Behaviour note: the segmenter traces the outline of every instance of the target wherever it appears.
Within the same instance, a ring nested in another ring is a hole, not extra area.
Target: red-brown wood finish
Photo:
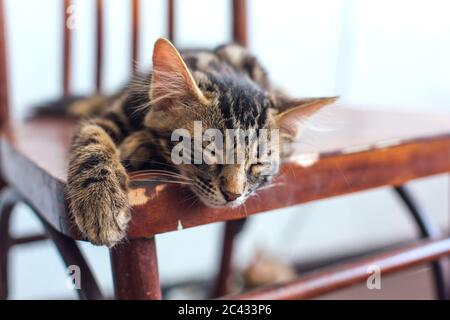
[[[393,186],[402,184],[412,179],[429,175],[450,172],[450,136],[422,142],[412,142],[404,145],[391,148],[390,153],[386,150],[373,150],[351,155],[338,155],[325,157],[310,168],[304,168],[292,163],[288,163],[283,166],[278,181],[282,185],[276,185],[268,190],[259,191],[260,198],[251,198],[246,202],[246,206],[233,210],[209,209],[200,204],[194,206],[189,211],[179,202],[170,201],[178,195],[178,199],[185,197],[182,191],[166,186],[162,186],[145,190],[146,198],[142,205],[135,205],[133,219],[129,231],[129,236],[134,237],[148,233],[147,235],[164,231],[174,231],[179,224],[185,228],[201,224],[238,219],[251,215],[307,202],[383,186]]]
[[[450,239],[443,239],[441,240],[424,240],[414,244],[386,253],[379,254],[353,262],[334,266],[306,274],[297,279],[290,282],[261,288],[248,292],[237,295],[232,295],[224,297],[225,299],[278,300],[310,299],[354,284],[366,281],[368,277],[368,266],[379,266],[382,276],[414,266],[424,264],[450,254]]]
[[[233,40],[243,46],[247,46],[248,42],[247,37],[247,0],[232,0],[232,16],[233,20],[232,24],[233,28]]]
[[[161,293],[158,270],[155,239],[151,238],[146,239],[143,238],[139,239],[134,239],[117,246],[111,250],[111,258],[116,294],[116,298],[120,299],[147,300],[154,300],[161,299]]]
[[[8,82],[8,76],[7,72],[8,68],[7,59],[6,24],[5,20],[6,16],[4,12],[4,1],[0,0],[0,128],[2,128],[8,123],[9,119],[9,113]]]
[[[175,0],[167,0],[167,31],[168,39],[173,43],[175,43],[175,29],[176,23],[175,18]]]
[[[138,68],[139,51],[140,45],[140,0],[131,0],[131,66],[132,72],[136,72]]]
[[[233,272],[232,268],[233,262],[233,256],[235,240],[236,236],[240,233],[247,219],[240,219],[242,220],[229,221],[225,223],[220,261],[219,269],[213,294],[213,297],[219,297],[224,295],[230,292],[231,284],[233,280],[232,278]]]
[[[96,59],[95,64],[96,68],[95,77],[95,85],[97,93],[101,93],[102,89],[102,85],[103,63],[104,59],[103,58],[103,51],[104,45],[103,47],[104,35],[104,13],[103,0],[96,0],[96,37],[95,41],[96,55]]]
[[[62,23],[63,27],[63,60],[62,77],[62,81],[63,95],[66,96],[70,95],[71,78],[72,74],[72,68],[71,64],[72,60],[72,32],[69,20],[72,19],[71,14],[73,14],[70,9],[72,6],[72,0],[63,0],[63,19]]]
[[[47,236],[44,234],[34,234],[30,235],[24,236],[17,238],[12,238],[11,241],[13,245],[17,245],[30,243],[48,240],[48,236]]]
[[[316,139],[317,148],[300,145],[300,154],[316,152],[317,161],[306,167],[301,165],[294,159],[284,164],[272,188],[259,191],[260,197],[253,197],[246,202],[246,206],[234,209],[211,209],[199,204],[191,205],[183,200],[191,196],[189,190],[166,184],[153,185],[149,184],[144,187],[133,187],[128,196],[133,207],[133,217],[128,234],[130,238],[150,237],[156,234],[221,221],[236,220],[251,215],[316,200],[384,186],[399,185],[413,179],[450,171],[450,117],[435,115],[356,110],[340,108],[336,118],[336,123],[346,123],[343,128]],[[23,123],[15,123],[4,133],[0,143],[1,168],[7,182],[16,187],[55,228],[66,234],[76,237],[76,228],[70,225],[64,201],[63,189],[65,185],[68,150],[74,124],[69,120],[42,118]],[[47,192],[36,188],[28,182],[32,176],[35,183],[45,186]],[[397,125],[406,121],[410,125],[404,126]]]
[[[230,229],[240,220],[254,214],[316,200],[384,186],[396,186],[413,179],[450,171],[450,116],[354,110],[344,108],[338,110],[335,123],[345,123],[344,130],[334,132],[315,141],[314,147],[303,144],[297,145],[295,156],[284,164],[272,188],[259,191],[259,197],[250,198],[244,207],[233,209],[212,209],[199,204],[186,205],[186,199],[192,195],[187,189],[165,184],[132,185],[129,195],[133,216],[128,233],[129,241],[111,250],[111,257],[117,296],[123,299],[161,299],[154,235],[220,221],[234,221],[227,224],[222,255],[222,265],[216,292],[221,294],[228,291],[226,284],[230,276],[233,241],[238,229]],[[0,0],[0,124],[3,128],[0,143],[0,170],[7,183],[24,198],[43,220],[47,228],[52,228],[74,239],[81,239],[79,232],[71,222],[64,193],[70,139],[75,125],[71,120],[58,118],[40,118],[4,126],[9,120],[4,2]],[[259,290],[235,298],[307,298],[363,280],[366,275],[364,267],[368,262],[380,264],[384,274],[417,264],[427,262],[449,253],[450,239],[423,243],[364,261],[313,274],[287,284]],[[70,27],[72,0],[63,0],[62,88],[64,96],[71,93],[72,34]],[[96,0],[96,54],[95,87],[99,93],[102,88],[103,56],[103,0]],[[242,45],[248,45],[246,0],[232,0],[233,40]],[[140,0],[131,0],[131,52],[132,70],[136,70],[139,57],[140,17]],[[46,239],[40,234],[13,240],[8,236],[3,221],[1,231],[6,240],[0,243],[0,252],[11,245]],[[80,258],[73,243],[50,230],[52,240],[63,247],[67,259]],[[168,37],[173,41],[175,37],[175,0],[168,0]],[[5,206],[4,214],[8,217],[10,208]],[[101,296],[93,291],[92,298]],[[0,269],[6,260],[1,258]]]

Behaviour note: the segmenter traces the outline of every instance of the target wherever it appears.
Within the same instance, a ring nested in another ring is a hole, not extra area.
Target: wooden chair
[[[339,114],[340,119],[353,125],[320,142],[320,150],[310,156],[308,165],[296,158],[284,164],[280,173],[284,183],[269,190],[261,190],[259,199],[251,198],[246,205],[246,209],[212,209],[198,205],[187,210],[179,200],[181,189],[167,185],[133,185],[128,198],[134,210],[127,243],[110,251],[117,299],[161,299],[161,294],[156,255],[155,234],[226,220],[221,261],[214,296],[219,297],[229,293],[229,280],[232,273],[231,262],[234,238],[242,227],[247,216],[275,209],[383,186],[393,187],[417,224],[424,239],[395,250],[384,252],[346,264],[333,265],[285,284],[267,287],[228,298],[279,299],[309,298],[365,280],[367,266],[373,264],[380,266],[381,272],[385,274],[423,263],[432,263],[438,298],[449,298],[450,285],[446,257],[450,252],[450,239],[444,237],[428,215],[420,211],[403,184],[412,179],[450,171],[450,117],[446,118],[423,114],[411,114],[352,110],[344,108]],[[81,269],[83,287],[79,291],[80,298],[102,299],[101,292],[75,241],[82,238],[71,222],[64,194],[68,148],[74,124],[71,120],[46,117],[17,122],[9,120],[9,110],[4,7],[0,0],[0,121],[2,133],[0,144],[1,173],[3,180],[3,189],[0,196],[0,298],[5,299],[8,293],[7,264],[8,251],[13,246],[49,238],[54,242],[66,265],[78,265]],[[19,202],[25,202],[40,219],[48,234],[14,238],[9,234],[9,222],[12,208]],[[103,61],[103,11],[102,0],[96,0],[96,90],[101,92]],[[233,0],[233,39],[243,45],[247,44],[246,21],[246,4],[244,0]],[[71,61],[71,31],[64,24],[62,83],[63,95],[70,95]],[[132,0],[132,58],[136,61],[139,45],[139,0]],[[168,38],[174,40],[174,0],[168,0]],[[64,0],[63,12],[66,21],[71,0]]]

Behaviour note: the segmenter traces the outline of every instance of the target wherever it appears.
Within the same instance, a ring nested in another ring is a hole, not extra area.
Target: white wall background
[[[450,113],[450,21],[448,17],[450,2],[443,0],[395,0],[364,1],[346,0],[289,1],[251,0],[249,4],[250,47],[265,64],[275,82],[297,95],[341,95],[344,102],[365,106],[404,110],[418,110]],[[290,209],[253,217],[239,240],[237,265],[244,266],[257,247],[285,258],[294,257],[307,260],[324,255],[376,246],[414,237],[417,232],[389,189],[380,189],[375,191],[313,203]],[[15,117],[23,116],[31,104],[57,96],[60,91],[60,49],[61,0],[6,0],[8,26],[12,100]],[[161,280],[169,282],[192,276],[211,276],[216,267],[215,260],[219,254],[221,225],[210,226],[157,236]],[[14,249],[12,256],[12,298],[71,297],[75,294],[66,288],[64,269],[50,244],[35,244]],[[229,41],[230,15],[228,0],[177,0],[177,43],[180,47],[217,45]],[[126,78],[130,67],[129,40],[129,9],[127,0],[106,0],[106,46],[105,85],[108,90],[116,89]],[[93,0],[76,0],[77,18],[74,52],[74,89],[79,92],[89,92],[93,86]],[[412,188],[425,208],[434,214],[444,228],[449,228],[448,177],[436,177],[412,183]],[[142,0],[142,41],[139,64],[149,68],[154,40],[165,33],[165,1]],[[105,290],[111,293],[112,287],[107,249],[82,244]],[[39,228],[39,224],[23,207],[14,220],[15,232],[22,233]]]

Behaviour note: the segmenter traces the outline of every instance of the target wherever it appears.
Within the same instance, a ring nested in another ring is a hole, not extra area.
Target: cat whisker
[[[147,169],[149,170],[145,170],[133,171],[136,173],[161,173],[175,175],[182,176],[182,174],[166,170],[160,169]]]
[[[182,181],[167,180],[163,179],[136,179],[131,181],[136,182],[157,182],[170,183],[184,185],[190,185],[193,183],[190,183]]]
[[[189,195],[182,200],[181,203],[183,204],[189,201],[193,201],[193,200],[198,198],[197,195],[193,194],[191,195]]]
[[[280,183],[282,182],[278,183],[270,184],[268,185],[258,189],[258,191],[260,190],[264,190],[269,189],[280,186],[284,186],[287,184],[285,183]]]
[[[167,171],[159,170],[141,170],[143,171],[138,171],[130,173],[130,176],[133,177],[145,175],[148,176],[160,176],[171,177],[181,179],[188,181],[193,181],[192,179],[182,175]]]
[[[149,180],[158,181],[170,181],[184,183],[188,184],[192,184],[194,182],[187,180],[183,180],[172,177],[164,176],[155,176],[142,175],[134,177],[130,180],[135,181],[144,180],[151,181]]]
[[[245,216],[248,217],[247,207],[246,206],[246,202],[244,202],[243,205]]]
[[[149,160],[148,158],[138,158],[134,156],[130,158],[125,158],[121,160],[124,161],[134,161],[147,164],[153,165],[159,165],[169,167],[175,169],[173,170],[177,170],[177,166],[166,162],[157,161],[153,160]]]
[[[257,192],[253,192],[250,196],[249,198],[258,197],[256,198],[261,199],[261,197]],[[262,189],[257,189],[260,190]]]
[[[160,177],[165,178],[171,178],[178,179],[186,181],[193,181],[192,179],[180,176],[173,175],[161,173],[157,173],[139,172],[141,173],[129,174],[130,178],[145,177],[156,178]]]
[[[130,172],[130,176],[140,175],[144,174],[153,175],[163,175],[175,177],[179,177],[183,178],[190,179],[181,175],[174,174],[169,172],[155,171],[150,171],[152,170],[146,171],[142,170],[144,171],[138,171]]]
[[[336,160],[333,160],[333,163],[336,168],[337,169],[347,185],[347,186],[351,187],[351,186],[347,177],[342,170],[342,169],[339,164]],[[289,143],[294,144],[301,144],[306,145],[319,149],[319,146],[315,144],[309,142],[301,141],[294,141]]]
[[[195,197],[191,203],[189,207],[190,208],[191,208],[196,204],[198,203],[199,199],[198,197]]]

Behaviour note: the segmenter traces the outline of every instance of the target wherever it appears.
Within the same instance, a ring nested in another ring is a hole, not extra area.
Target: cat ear
[[[173,101],[177,99],[195,99],[200,102],[206,102],[206,99],[198,87],[193,77],[176,48],[166,39],[161,38],[156,41],[154,46],[153,57],[153,64],[152,77],[149,94],[152,104],[169,108],[173,105]]]
[[[275,115],[274,120],[277,127],[285,134],[293,138],[297,135],[299,124],[304,121],[324,107],[335,102],[340,97],[325,97],[321,98],[309,98],[294,100],[296,99],[286,99],[282,105],[276,107],[281,110],[281,113]]]

